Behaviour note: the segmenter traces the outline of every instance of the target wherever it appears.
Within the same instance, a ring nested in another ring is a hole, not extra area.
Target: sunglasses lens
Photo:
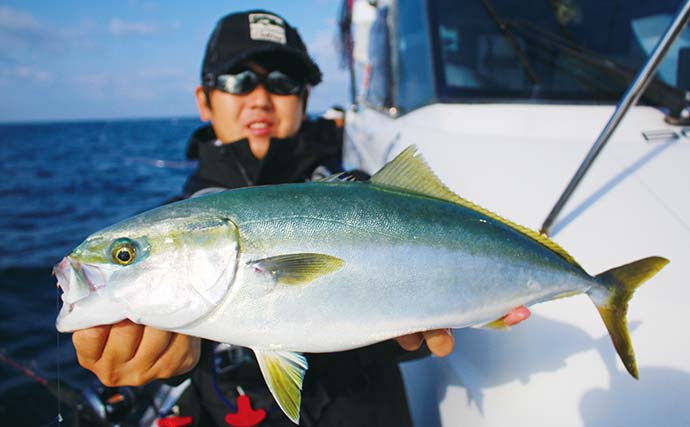
[[[234,95],[244,95],[254,90],[262,81],[266,89],[271,93],[279,95],[292,95],[297,94],[303,89],[303,85],[280,71],[273,71],[264,77],[259,77],[253,70],[246,70],[236,74],[226,74],[218,76],[217,80],[219,89]]]
[[[272,71],[267,75],[265,84],[268,91],[279,95],[290,95],[297,94],[302,88],[302,84],[283,73],[279,71]]]
[[[247,70],[236,74],[226,74],[218,76],[218,82],[221,89],[226,92],[237,95],[245,94],[250,92],[259,84],[259,78],[252,70]]]

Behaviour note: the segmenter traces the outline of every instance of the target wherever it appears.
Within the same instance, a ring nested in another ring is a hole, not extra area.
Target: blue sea
[[[154,120],[97,121],[21,124],[0,124],[0,168],[3,178],[0,182],[0,303],[0,425],[57,425],[58,402],[37,380],[56,378],[59,369],[61,379],[77,387],[87,387],[94,383],[95,377],[78,366],[69,335],[58,335],[54,327],[59,297],[51,271],[52,266],[89,234],[134,214],[157,206],[181,192],[182,185],[196,165],[184,158],[187,138],[201,123],[196,119],[158,119]]]

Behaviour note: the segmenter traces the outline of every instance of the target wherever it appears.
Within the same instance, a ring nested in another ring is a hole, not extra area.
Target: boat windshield
[[[616,0],[429,0],[428,8],[435,77],[439,99],[446,102],[461,102],[474,99],[544,100],[593,103],[613,103],[620,98],[675,15],[680,5],[680,0],[658,0],[639,2]],[[690,28],[686,28],[671,48],[643,99],[645,103],[666,107],[672,111],[687,106],[686,94],[690,87]]]

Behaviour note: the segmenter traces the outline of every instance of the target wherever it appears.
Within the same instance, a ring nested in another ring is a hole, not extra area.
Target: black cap
[[[316,63],[311,59],[303,42],[296,29],[290,25],[280,16],[264,10],[253,10],[244,12],[229,14],[219,20],[208,41],[202,65],[201,77],[202,85],[213,86],[218,75],[226,73],[243,61],[259,57],[288,68],[292,77],[300,79],[313,86],[321,81],[322,74]]]

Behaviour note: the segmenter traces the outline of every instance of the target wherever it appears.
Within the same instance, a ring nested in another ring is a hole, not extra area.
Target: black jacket
[[[256,159],[251,152],[247,138],[228,144],[217,143],[213,129],[209,126],[200,127],[190,138],[187,149],[187,158],[199,160],[199,166],[194,174],[190,176],[184,187],[184,195],[188,197],[203,188],[216,187],[229,189],[257,185],[303,182],[311,179],[314,172],[320,166],[332,173],[342,170],[341,164],[342,130],[329,120],[321,119],[315,121],[305,122],[295,137],[283,139],[272,139],[268,152],[262,160]]]
[[[316,426],[410,426],[411,422],[398,362],[428,354],[425,350],[415,353],[405,352],[392,340],[367,347],[350,351],[324,354],[306,354],[309,365],[303,386],[300,425],[305,427]],[[216,187],[229,189],[254,185],[302,182],[311,179],[314,174],[325,175],[341,171],[342,130],[328,120],[321,119],[314,122],[305,122],[295,138],[272,140],[267,155],[261,161],[252,156],[247,139],[228,144],[218,144],[211,127],[202,127],[193,134],[188,145],[187,157],[199,160],[198,168],[185,184],[183,198],[189,197],[201,190]],[[276,404],[266,386],[252,351],[234,346],[228,351],[218,352],[215,343],[204,341],[200,362],[191,374],[192,384],[180,401],[180,415],[192,415],[196,426],[205,425],[227,426],[224,420],[225,414],[235,412],[239,386],[249,396],[253,407],[265,409],[268,417],[259,426],[294,426]]]

